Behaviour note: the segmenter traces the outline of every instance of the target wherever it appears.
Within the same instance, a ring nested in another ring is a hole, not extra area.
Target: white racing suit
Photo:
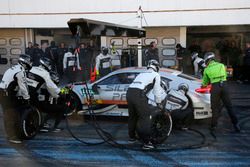
[[[199,57],[197,57],[193,60],[194,72],[195,76],[199,77],[200,79],[202,77],[204,69],[205,69],[206,65],[203,59]]]
[[[20,118],[21,114],[20,107],[24,105],[22,102],[23,98],[25,100],[31,99],[30,98],[27,85],[25,72],[24,68],[19,64],[16,65],[10,68],[5,72],[1,82],[0,83],[0,102],[2,106],[3,110],[4,120],[5,130],[9,139],[20,139],[21,137]],[[21,98],[21,100],[17,99]]]
[[[27,79],[32,99],[32,102],[39,110],[48,114],[45,118],[45,122],[47,120],[51,117],[55,118],[55,121],[54,128],[56,128],[62,119],[64,114],[64,110],[63,105],[57,104],[57,100],[59,96],[60,90],[57,86],[52,80],[49,72],[43,68],[41,67],[33,67],[30,71],[27,76],[28,77]]]
[[[18,86],[18,88],[12,87],[17,90],[16,94],[14,95],[17,96],[21,97],[26,100],[30,98],[27,86],[25,70],[24,69],[20,64],[18,64],[8,69],[5,73],[3,77],[1,82],[0,83],[0,89],[5,90],[11,89],[13,83],[16,86]],[[9,90],[12,91],[14,90]],[[8,93],[10,93],[9,91]]]
[[[43,68],[39,66],[40,67],[32,67],[32,68],[27,75],[27,79],[29,87],[31,94],[35,96],[31,98],[36,98],[36,100],[40,101],[44,101],[45,99],[45,95],[41,94],[42,89],[46,89],[53,98],[57,98],[59,97],[58,95],[60,91],[60,90],[57,86],[52,80],[48,71]]]
[[[129,116],[128,124],[129,136],[131,138],[135,138],[135,131],[137,132],[140,137],[142,137],[143,142],[146,143],[150,141],[151,135],[151,131],[152,123],[155,115],[159,114],[160,110],[156,107],[148,103],[148,99],[146,95],[151,89],[153,93],[155,100],[156,103],[161,103],[161,89],[161,84],[160,86],[161,80],[160,75],[152,69],[148,69],[147,71],[138,75],[133,82],[129,87],[126,95],[128,104]]]
[[[110,73],[111,71],[112,65],[111,60],[112,62],[112,58],[111,55],[107,54],[108,55],[103,55],[101,52],[96,58],[96,67],[95,67],[97,71],[97,74],[101,75],[99,76],[102,77]]]
[[[79,57],[78,53],[73,54],[70,52],[68,52],[64,54],[63,63],[63,68],[65,73],[69,80],[69,82],[75,82],[77,80],[78,74],[78,70],[82,70],[81,69],[79,61]]]

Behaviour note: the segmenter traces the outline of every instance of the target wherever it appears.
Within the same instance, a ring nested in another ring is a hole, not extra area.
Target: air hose
[[[69,132],[74,139],[80,142],[85,145],[91,146],[92,145],[98,145],[106,143],[114,147],[121,149],[126,149],[138,151],[142,149],[141,148],[137,148],[130,144],[122,144],[118,143],[110,133],[103,130],[100,126],[96,119],[95,113],[93,111],[91,96],[88,87],[86,83],[86,88],[84,88],[84,91],[86,95],[88,103],[88,111],[94,128],[96,132],[102,140],[101,142],[88,142],[78,138],[72,131],[69,126],[69,124],[66,116],[66,125]],[[201,132],[195,129],[188,128],[187,131],[191,131],[199,135],[202,139],[200,143],[198,144],[184,145],[179,147],[169,148],[166,146],[161,147],[161,146],[154,150],[152,151],[172,151],[177,150],[192,149],[196,149],[208,146],[211,144],[206,143],[206,136]]]

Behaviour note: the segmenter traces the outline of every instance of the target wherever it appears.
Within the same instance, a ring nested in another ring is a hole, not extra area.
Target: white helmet
[[[193,52],[191,55],[192,60],[196,59],[198,57],[198,53],[197,52]]]
[[[213,60],[215,58],[215,54],[212,52],[206,52],[204,56],[204,60],[206,64],[211,60]]]
[[[156,72],[158,72],[160,67],[159,62],[157,60],[151,59],[153,60],[149,60],[147,67],[147,69],[151,68]]]

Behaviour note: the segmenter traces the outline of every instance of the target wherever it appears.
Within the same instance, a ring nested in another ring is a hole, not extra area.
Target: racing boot
[[[142,147],[143,150],[149,150],[157,148],[149,141],[150,142],[144,143],[144,145]]]

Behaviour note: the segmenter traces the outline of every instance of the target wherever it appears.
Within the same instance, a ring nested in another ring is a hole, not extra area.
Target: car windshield
[[[119,73],[121,74],[116,74],[109,77],[103,80],[98,84],[100,85],[104,85],[119,84],[131,84],[136,77],[139,73]]]
[[[182,74],[176,75],[179,77],[189,80],[193,81],[197,81],[198,79],[189,75],[181,73]]]

